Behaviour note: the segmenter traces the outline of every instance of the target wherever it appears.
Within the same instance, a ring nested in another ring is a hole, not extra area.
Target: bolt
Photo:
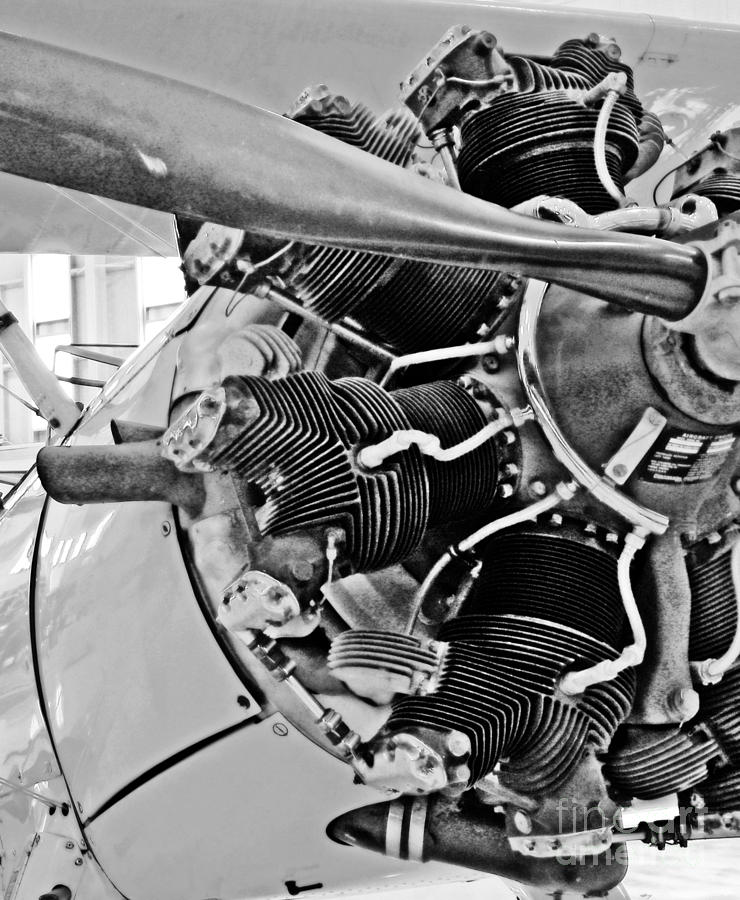
[[[551,515],[549,521],[551,525],[558,527],[562,525],[563,519],[562,515],[556,513]]]
[[[614,477],[619,479],[624,478],[628,475],[628,470],[627,466],[621,463],[615,464],[612,469],[612,473]]]
[[[309,561],[304,559],[300,559],[293,562],[290,568],[290,573],[297,581],[304,582],[309,581],[313,575],[314,571],[314,565]]]
[[[536,847],[536,841],[528,841],[525,846],[528,851],[534,851]]]
[[[518,809],[514,813],[513,818],[513,822],[518,831],[523,834],[529,834],[532,830],[532,822],[530,816],[523,810]]]
[[[239,695],[237,698],[237,704],[244,708],[249,708],[251,704],[249,698],[244,695]]]
[[[504,484],[499,485],[497,492],[499,496],[504,499],[510,498],[514,493],[514,489],[511,485],[503,483]]]
[[[517,465],[513,463],[507,463],[503,469],[503,474],[507,477],[516,477],[519,473],[519,469]]]
[[[685,721],[692,718],[698,713],[700,705],[700,699],[698,693],[694,690],[690,688],[676,688],[670,695],[668,701],[669,708],[675,713],[680,716],[681,720]]]
[[[161,531],[163,536],[166,537],[171,533],[171,525],[169,521],[164,521],[161,526]]]
[[[470,752],[471,748],[470,742],[467,736],[461,732],[456,730],[450,732],[447,738],[447,747],[452,755],[460,757]]]
[[[539,479],[533,479],[528,486],[528,490],[531,496],[538,497],[544,497],[547,493],[547,486],[545,482]]]
[[[499,282],[499,288],[503,294],[511,295],[521,286],[521,279],[516,276],[505,274],[507,275],[502,276]]]
[[[555,839],[550,842],[550,847],[555,850],[559,849],[562,845],[560,840],[559,839]]]
[[[484,371],[489,374],[498,371],[500,367],[498,356],[496,353],[490,353],[482,356],[481,359],[481,364]]]

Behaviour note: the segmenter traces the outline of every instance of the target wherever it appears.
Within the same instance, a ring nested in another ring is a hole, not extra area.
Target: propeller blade
[[[696,305],[707,281],[707,264],[701,250],[649,238],[576,229],[523,217],[407,171],[280,116],[177,81],[24,38],[0,33],[0,168],[22,176],[155,209],[238,227],[270,236],[399,255],[415,259],[501,269],[550,281],[671,320],[681,319]]]

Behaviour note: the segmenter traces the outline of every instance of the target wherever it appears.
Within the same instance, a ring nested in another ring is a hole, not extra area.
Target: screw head
[[[547,486],[543,480],[535,479],[528,484],[528,490],[531,495],[535,497],[544,497],[547,493]]]
[[[459,757],[463,756],[471,751],[471,745],[467,736],[461,732],[456,730],[450,732],[447,738],[447,747],[451,754]]]
[[[700,706],[700,699],[698,693],[694,690],[690,688],[677,688],[669,695],[669,706],[672,711],[680,716],[684,721],[692,718],[698,713]]]
[[[293,562],[290,568],[291,575],[298,581],[305,582],[310,580],[314,572],[314,565],[309,561],[304,559],[300,559]]]
[[[623,478],[627,476],[628,472],[627,466],[621,463],[619,463],[614,466],[612,470],[614,477],[619,478]]]
[[[498,356],[496,353],[490,353],[488,354],[484,354],[481,358],[481,364],[484,371],[488,373],[493,373],[499,370],[500,364]]]

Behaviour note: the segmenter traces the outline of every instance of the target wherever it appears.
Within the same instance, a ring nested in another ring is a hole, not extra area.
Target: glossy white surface
[[[171,508],[161,502],[108,505],[64,506],[50,501],[41,535],[36,585],[36,630],[44,699],[61,764],[83,819],[138,776],[189,746],[248,719],[259,710],[255,702],[246,710],[236,700],[247,693],[210,631],[193,594],[176,535]],[[148,366],[116,397],[113,406],[84,423],[79,441],[111,443],[109,420],[112,413],[136,421],[165,420],[172,378],[174,345]]]
[[[46,796],[56,799],[61,780],[54,784],[54,794],[47,785],[59,772],[38,703],[31,647],[28,602],[34,542],[44,494],[35,478],[31,476],[8,502],[8,507],[0,516],[0,680],[0,776],[13,784],[30,788]],[[46,811],[44,806],[27,795],[0,785],[0,849],[5,857],[0,868],[0,894],[21,864],[25,847]]]
[[[307,897],[354,890],[461,880],[476,876],[468,870],[441,864],[413,864],[338,845],[325,836],[326,825],[343,811],[377,801],[380,795],[368,788],[353,785],[351,769],[309,742],[279,715],[252,725],[212,745],[150,781],[95,820],[86,831],[94,852],[111,879],[130,900],[243,900],[256,897],[283,898],[289,895],[284,882],[294,880],[300,885],[322,882],[323,890],[300,895]]]

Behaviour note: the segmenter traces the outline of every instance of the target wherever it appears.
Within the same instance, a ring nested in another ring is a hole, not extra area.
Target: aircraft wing
[[[178,256],[174,220],[171,215],[125,204],[3,173],[0,178],[0,252],[126,255],[145,256]]]

